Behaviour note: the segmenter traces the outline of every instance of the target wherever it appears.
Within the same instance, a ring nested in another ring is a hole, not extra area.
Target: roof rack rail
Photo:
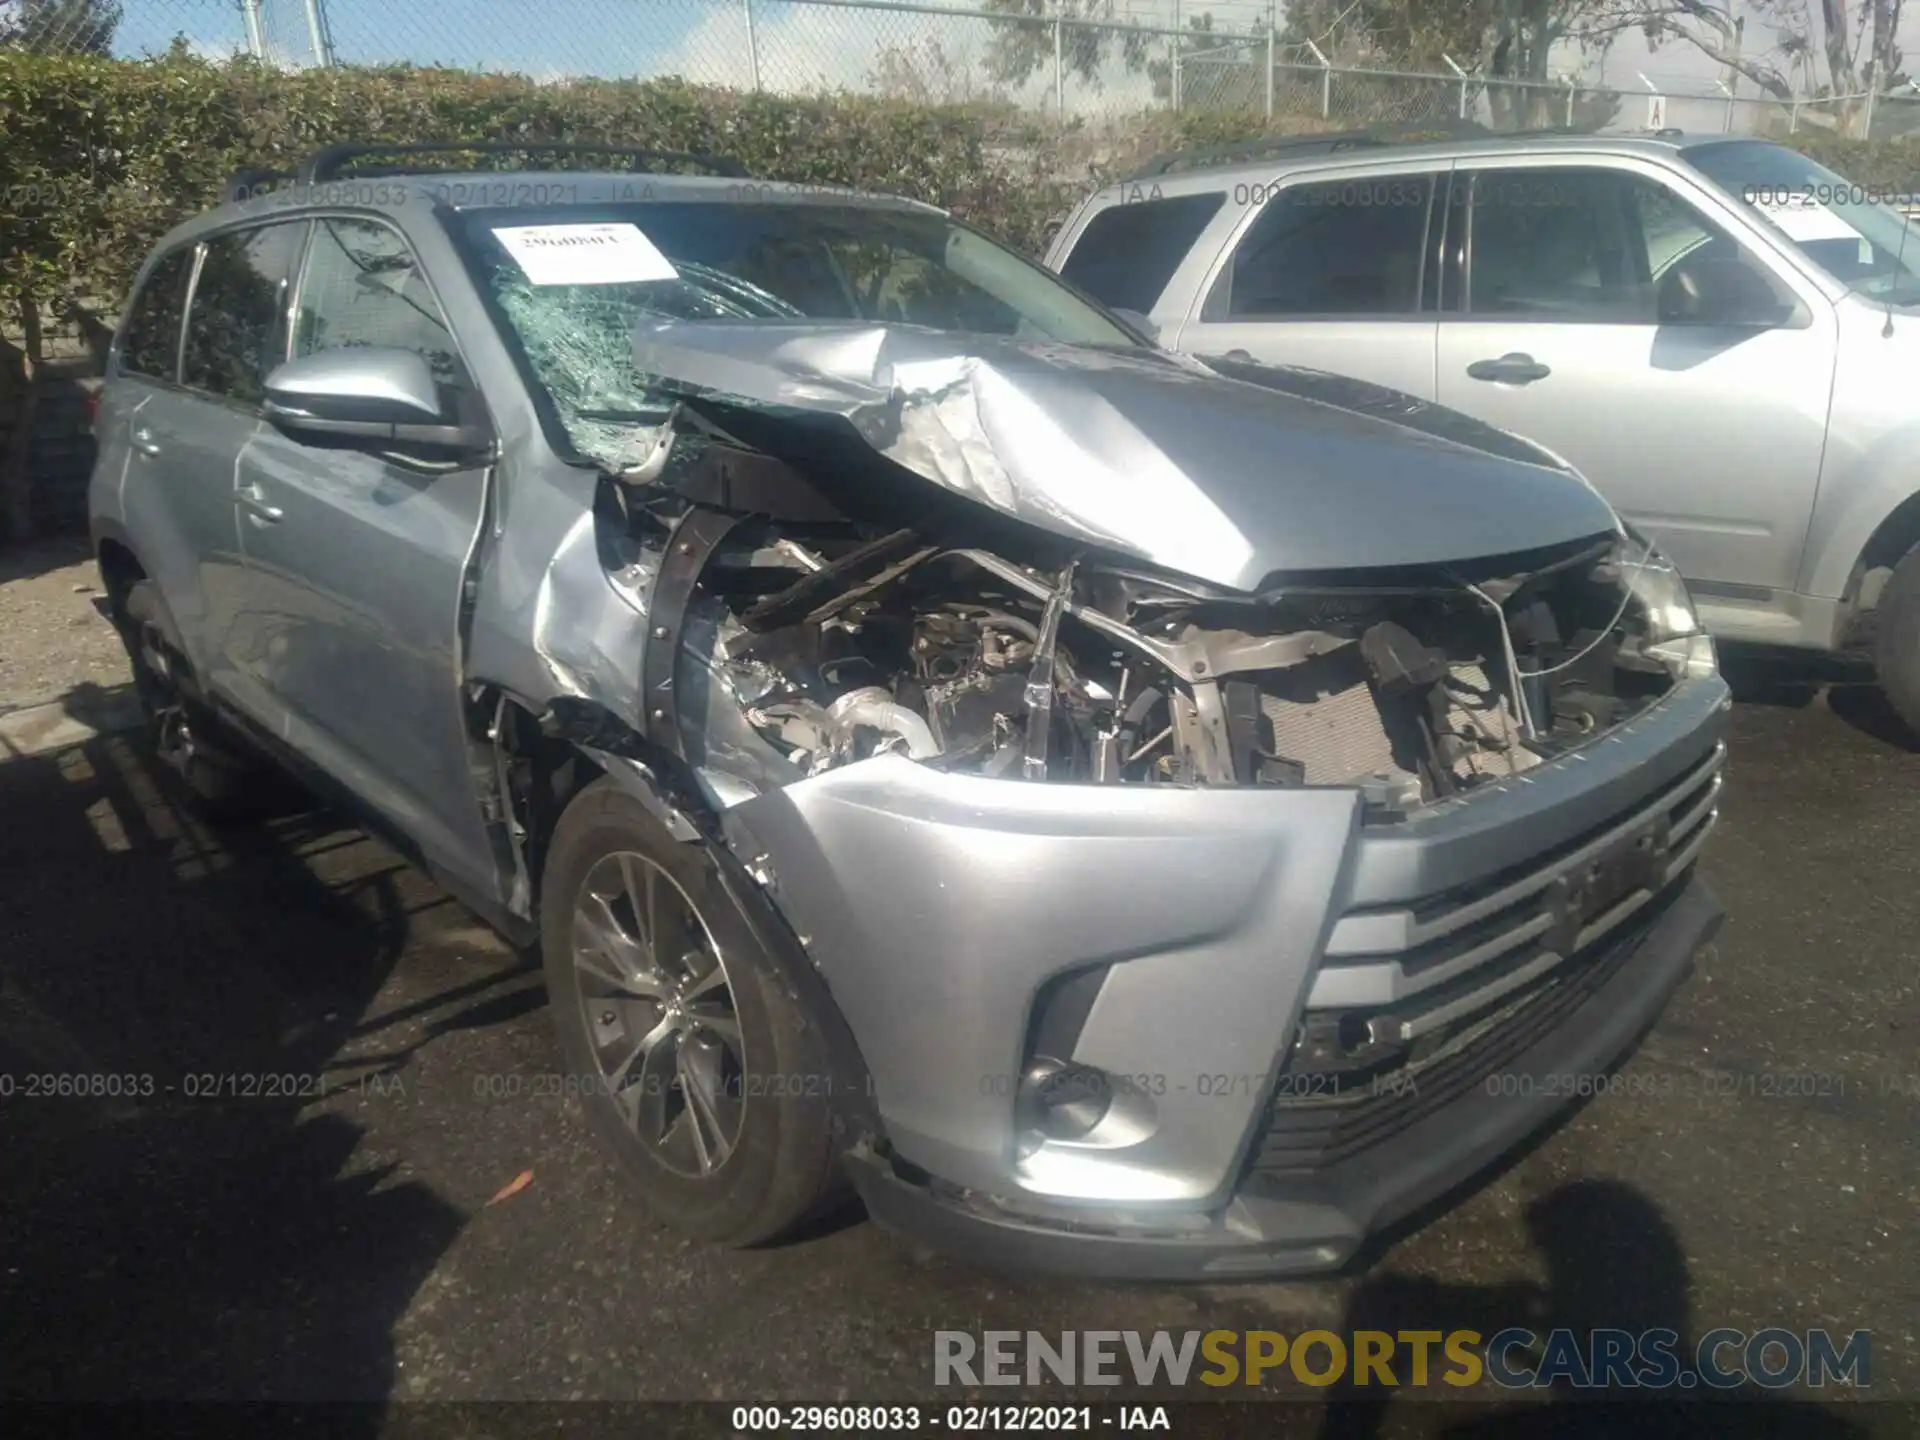
[[[318,150],[303,163],[293,178],[297,184],[310,185],[335,179],[355,159],[370,156],[405,156],[427,154],[578,154],[620,156],[629,160],[694,166],[717,175],[733,178],[750,178],[746,168],[735,158],[672,150],[563,141],[513,140],[485,140],[387,144],[355,141],[337,143]]]
[[[1440,121],[1416,127],[1386,128],[1278,136],[1254,136],[1243,141],[1161,154],[1121,180],[1125,183],[1161,176],[1177,171],[1204,169],[1278,156],[1333,154],[1354,150],[1438,144],[1485,138],[1521,138],[1592,133],[1576,127],[1546,127],[1521,131],[1497,131],[1473,121]]]

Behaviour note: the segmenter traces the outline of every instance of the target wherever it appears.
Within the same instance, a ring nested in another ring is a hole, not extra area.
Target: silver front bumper
[[[1275,1082],[1304,1011],[1314,1007],[1390,1002],[1407,1025],[1436,1024],[1437,1008],[1494,1006],[1508,990],[1596,947],[1653,892],[1647,888],[1568,925],[1567,879],[1592,855],[1659,825],[1665,878],[1685,872],[1714,820],[1728,690],[1717,678],[1686,682],[1644,714],[1575,753],[1393,824],[1366,823],[1356,791],[1335,788],[1197,789],[1036,784],[944,774],[899,757],[880,757],[769,793],[726,811],[729,841],[761,873],[827,984],[863,1053],[887,1138],[898,1158],[953,1186],[994,1196],[1002,1205],[1188,1215],[1226,1204],[1266,1126]],[[1048,982],[1091,966],[1105,969],[1071,1058],[1121,1078],[1121,1100],[1086,1140],[1018,1153],[1013,1099],[1036,999]]]

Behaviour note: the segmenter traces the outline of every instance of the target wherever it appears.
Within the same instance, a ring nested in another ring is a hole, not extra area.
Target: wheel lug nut
[[[600,1022],[603,1026],[612,1027],[617,1021],[617,1013],[609,1010],[603,1011],[600,1017]]]

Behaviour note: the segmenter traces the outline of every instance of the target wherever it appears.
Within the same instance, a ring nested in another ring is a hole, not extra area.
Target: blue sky
[[[657,73],[714,7],[709,0],[478,0],[320,0],[341,63],[407,62],[526,73],[627,75]],[[116,39],[116,52],[134,55],[163,48],[180,33],[210,54],[245,48],[246,31],[239,0],[122,0],[124,15]],[[267,45],[305,62],[310,50],[304,0],[260,0]]]
[[[339,60],[347,64],[404,61],[560,78],[571,75],[640,76],[676,73],[710,83],[746,86],[753,80],[743,0],[327,0],[321,0]],[[878,50],[937,43],[950,61],[975,71],[992,31],[985,22],[799,3],[795,0],[752,0],[761,80],[770,89],[863,88],[871,75]],[[240,0],[124,0],[116,50],[129,55],[164,48],[174,34],[184,34],[207,54],[223,55],[245,47]],[[1574,52],[1560,59],[1561,67],[1635,92],[1641,72],[1673,94],[1711,92],[1720,69],[1695,47],[1671,41],[1652,54],[1636,31],[1618,40],[1603,68]],[[1115,8],[1129,19],[1162,25],[1209,10],[1223,26],[1252,27],[1265,16],[1268,0],[1119,0]],[[296,63],[311,60],[304,0],[260,0],[269,52]],[[1075,108],[1121,108],[1146,101],[1144,78],[1115,73],[1104,92],[1068,97]],[[1904,27],[1909,53],[1920,51],[1920,5],[1914,5]],[[1768,48],[1749,21],[1748,53]],[[934,0],[961,8],[970,0]]]

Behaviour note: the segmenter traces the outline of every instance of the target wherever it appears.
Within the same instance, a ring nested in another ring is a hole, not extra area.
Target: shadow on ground
[[[1349,1300],[1342,1331],[1431,1331],[1439,1324],[1478,1331],[1488,1342],[1510,1327],[1522,1327],[1545,1343],[1554,1330],[1571,1331],[1584,1347],[1595,1330],[1671,1331],[1676,1370],[1696,1375],[1658,1393],[1661,1404],[1647,1404],[1652,1392],[1584,1391],[1562,1378],[1521,1393],[1512,1403],[1465,1407],[1456,1421],[1444,1406],[1395,1403],[1387,1390],[1336,1386],[1318,1440],[1374,1440],[1410,1432],[1406,1422],[1419,1419],[1418,1433],[1453,1440],[1606,1440],[1624,1434],[1662,1439],[1722,1434],[1795,1440],[1862,1440],[1871,1433],[1864,1409],[1855,1420],[1834,1407],[1772,1396],[1750,1384],[1703,1402],[1692,1359],[1703,1334],[1715,1326],[1692,1313],[1688,1267],[1679,1237],[1656,1203],[1632,1186],[1613,1180],[1584,1180],[1561,1186],[1530,1203],[1525,1214],[1526,1235],[1543,1264],[1545,1283],[1464,1285],[1382,1271],[1362,1279]],[[1541,1343],[1501,1347],[1513,1369],[1541,1373],[1551,1352]],[[1717,1354],[1716,1361],[1736,1364],[1737,1351]],[[1446,1364],[1436,1346],[1434,1371]]]
[[[1874,678],[1871,665],[1850,657],[1723,644],[1719,650],[1723,674],[1740,703],[1799,710],[1824,699],[1828,709],[1848,726],[1873,739],[1903,751],[1920,752],[1920,739],[1890,707]]]
[[[66,527],[63,532],[44,535],[30,541],[0,540],[0,584],[33,577],[90,559],[93,552],[83,524],[78,527]]]
[[[0,954],[0,1105],[8,1158],[0,1173],[0,1325],[5,1325],[0,1398],[55,1400],[146,1398],[381,1400],[394,1389],[393,1325],[466,1219],[451,1203],[401,1174],[401,1158],[366,1154],[351,1099],[368,1062],[336,1059],[407,946],[421,910],[445,903],[384,851],[319,811],[212,833],[180,806],[131,737],[121,734],[52,755],[0,763],[0,881],[5,937]]]

